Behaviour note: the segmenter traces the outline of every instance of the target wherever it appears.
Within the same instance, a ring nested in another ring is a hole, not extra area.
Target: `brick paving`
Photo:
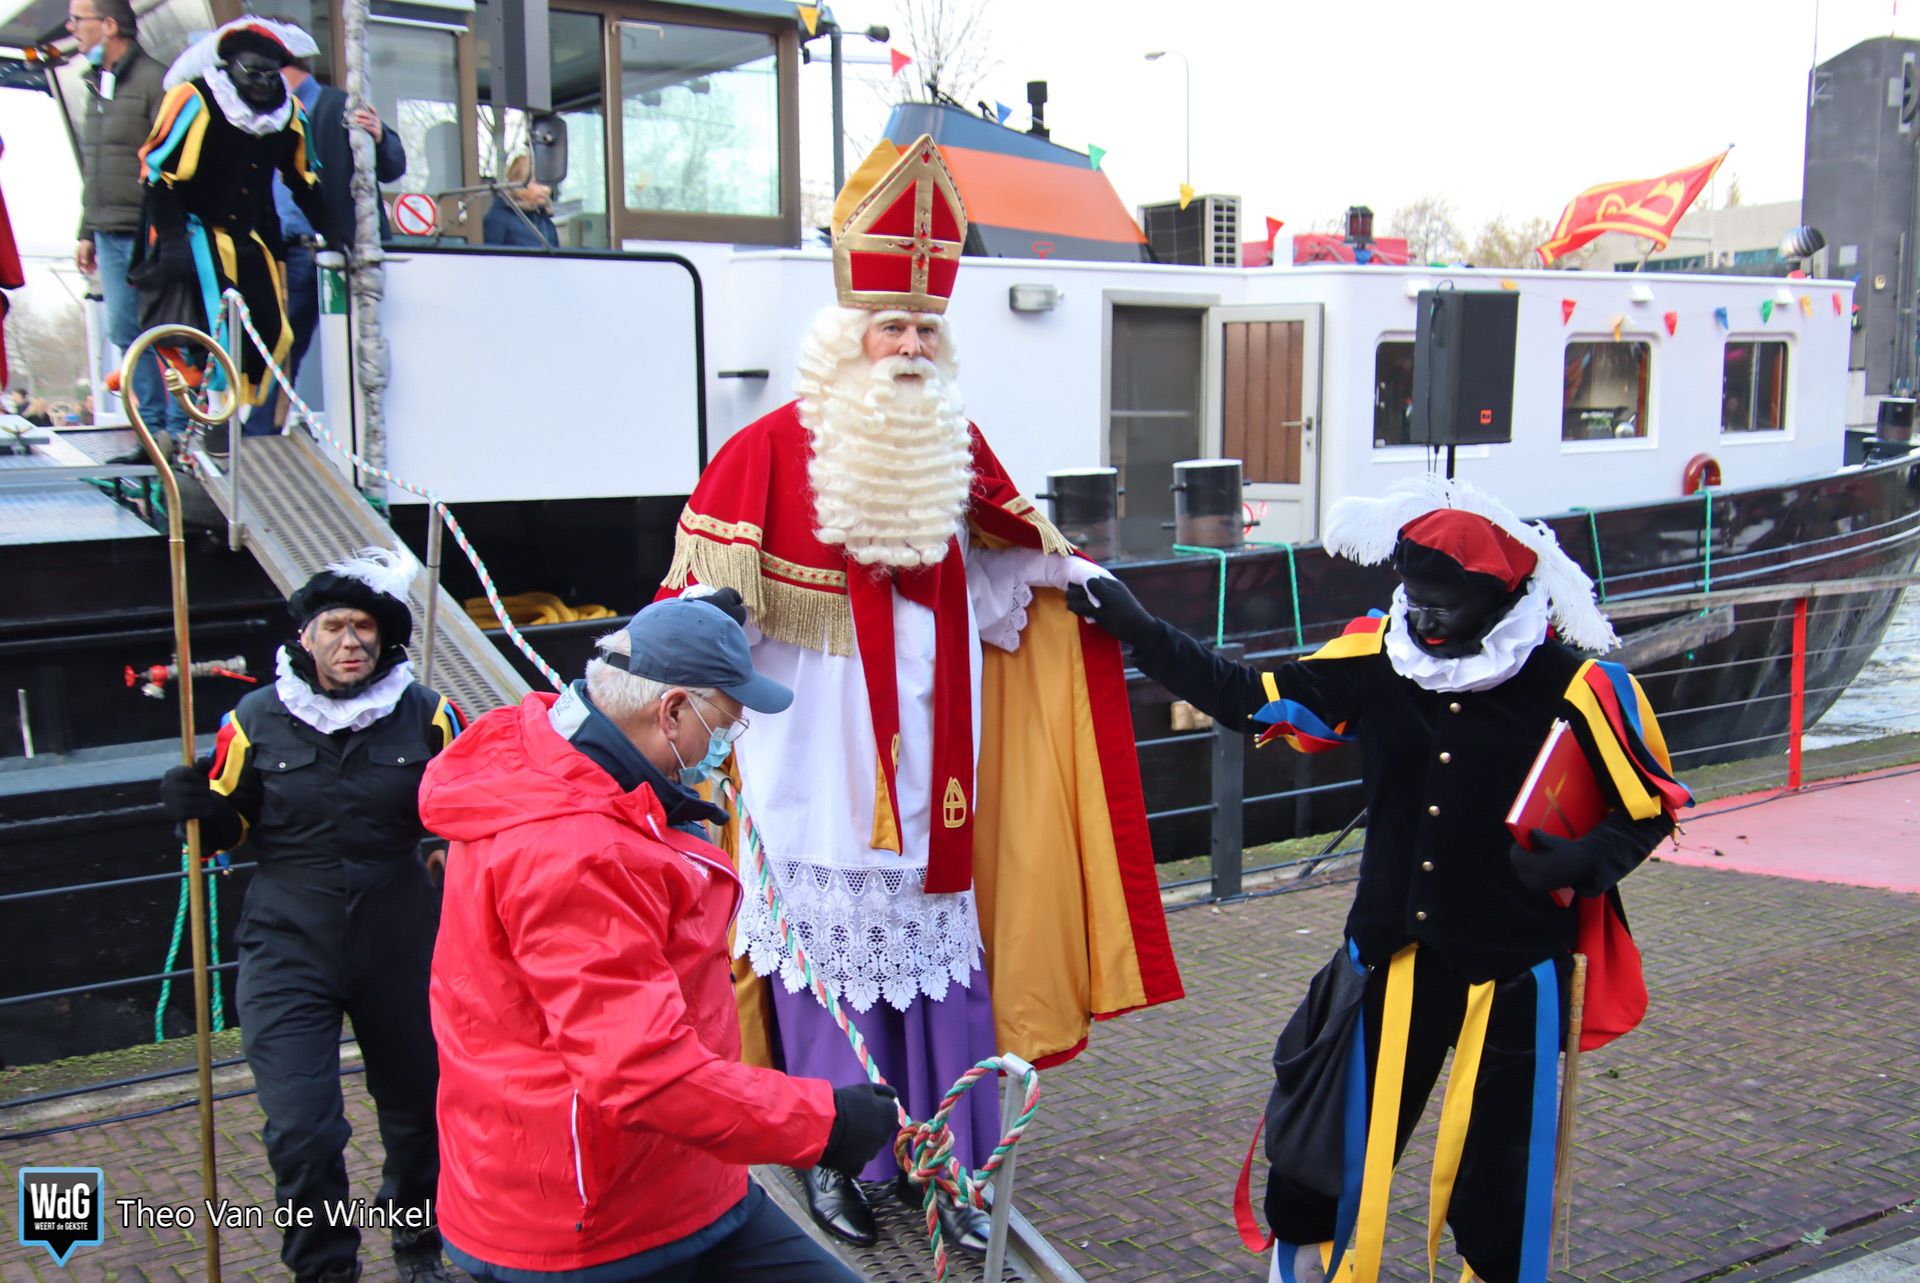
[[[1646,953],[1653,1008],[1641,1031],[1584,1059],[1572,1268],[1554,1276],[1589,1283],[1704,1283],[1708,1280],[1794,1280],[1920,1234],[1920,1172],[1920,897],[1653,863],[1627,883],[1629,909]],[[1333,951],[1351,886],[1333,885],[1222,907],[1177,912],[1172,927],[1190,998],[1104,1024],[1081,1059],[1048,1075],[1040,1119],[1022,1150],[1021,1206],[1088,1280],[1257,1279],[1265,1267],[1237,1245],[1226,1204],[1238,1162],[1265,1096],[1271,1041],[1313,972]],[[190,1110],[37,1140],[0,1143],[4,1164],[103,1166],[110,1198],[197,1199],[195,1116]],[[0,1278],[12,1281],[199,1279],[198,1247],[181,1231],[122,1232],[111,1216],[105,1245],[78,1249],[63,1271],[41,1250],[16,1247],[14,1183],[10,1169],[0,1203]],[[1424,1278],[1423,1223],[1433,1118],[1431,1109],[1398,1174],[1386,1277],[1404,1283]],[[246,1097],[218,1105],[223,1193],[239,1202],[271,1201],[255,1105]],[[282,1280],[271,1230],[222,1233],[226,1278]],[[380,1150],[360,1078],[346,1080],[355,1135],[348,1158],[357,1194],[373,1193]],[[368,1248],[370,1281],[392,1279],[383,1244]]]

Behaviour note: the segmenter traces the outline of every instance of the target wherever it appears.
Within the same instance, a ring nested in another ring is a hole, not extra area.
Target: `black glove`
[[[836,1113],[827,1143],[816,1165],[841,1171],[850,1177],[854,1176],[892,1140],[899,1129],[897,1095],[891,1086],[863,1083],[834,1089]]]
[[[170,768],[163,776],[160,786],[160,803],[169,818],[181,823],[190,819],[207,820],[230,812],[230,808],[224,799],[212,790],[206,767],[182,764]]]
[[[1565,886],[1584,896],[1604,895],[1674,829],[1672,820],[1664,815],[1637,821],[1616,809],[1579,840],[1559,837],[1536,828],[1529,832],[1534,850],[1514,844],[1508,854],[1516,875],[1524,886],[1545,895]]]
[[[747,622],[747,613],[741,594],[734,588],[726,587],[695,599],[719,608],[743,628]]]
[[[1158,622],[1117,578],[1102,576],[1089,581],[1085,586],[1075,584],[1068,587],[1066,595],[1067,606],[1072,612],[1089,620],[1126,645],[1142,645],[1154,636]]]

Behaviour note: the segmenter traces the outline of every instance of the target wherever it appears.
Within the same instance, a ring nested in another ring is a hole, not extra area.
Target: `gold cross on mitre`
[[[967,233],[967,214],[950,170],[930,136],[923,135],[907,148],[899,149],[883,139],[859,166],[837,199],[833,214],[836,291],[843,306],[877,310],[895,309],[918,313],[944,313],[952,291]]]

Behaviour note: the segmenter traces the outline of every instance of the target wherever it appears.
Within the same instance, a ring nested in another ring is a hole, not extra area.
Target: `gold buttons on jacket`
[[[1436,817],[1440,815],[1441,811],[1440,807],[1436,804],[1428,806],[1427,811],[1430,816]]]
[[[1425,922],[1429,915],[1424,911],[1417,911],[1414,916],[1417,921]]]
[[[1458,701],[1449,703],[1448,708],[1449,713],[1457,714],[1462,711],[1462,706]]]
[[[1442,764],[1450,764],[1452,757],[1451,752],[1443,751],[1438,754],[1438,761]]]
[[[1431,872],[1434,870],[1435,866],[1431,860],[1422,861],[1421,867],[1422,871]]]

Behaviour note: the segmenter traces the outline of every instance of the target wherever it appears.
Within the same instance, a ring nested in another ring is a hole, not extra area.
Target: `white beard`
[[[798,415],[811,434],[813,452],[808,471],[814,492],[816,535],[824,544],[842,546],[861,565],[909,568],[940,563],[963,526],[973,477],[970,435],[956,386],[932,361],[895,357],[871,364],[863,357],[843,363],[828,382],[803,380]],[[895,380],[901,370],[918,370],[920,379]]]

